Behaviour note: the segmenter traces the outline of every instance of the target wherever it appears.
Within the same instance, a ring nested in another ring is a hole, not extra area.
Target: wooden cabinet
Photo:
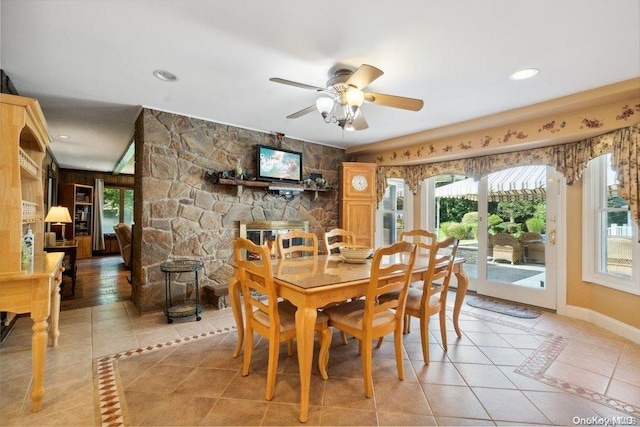
[[[0,218],[0,275],[15,273],[30,268],[22,264],[22,237],[29,226],[34,234],[34,255],[42,254],[44,245],[44,206],[42,165],[49,139],[45,120],[37,100],[13,95],[1,94],[0,99],[1,110],[0,115],[1,124],[0,129],[0,208],[2,212]]]
[[[91,186],[76,184],[60,184],[58,200],[59,204],[68,208],[71,216],[72,222],[71,226],[65,227],[65,239],[76,243],[78,247],[77,252],[78,259],[87,258],[92,256],[92,229],[94,209],[93,204],[93,187]]]
[[[354,232],[356,236],[356,243],[370,247],[374,247],[376,196],[375,186],[376,164],[368,163],[342,162],[341,167],[340,206],[340,218],[339,227]]]
[[[35,413],[41,409],[44,392],[44,362],[46,355],[47,329],[55,347],[58,341],[59,286],[61,279],[63,254],[44,254],[44,216],[43,175],[42,166],[49,140],[45,119],[37,100],[8,94],[0,94],[0,290],[0,310],[9,313],[5,320],[9,323],[16,314],[29,313],[33,321],[32,350],[33,379],[31,386],[32,409]],[[22,263],[22,249],[23,235],[29,227],[35,236],[33,241],[34,257],[27,262]]]

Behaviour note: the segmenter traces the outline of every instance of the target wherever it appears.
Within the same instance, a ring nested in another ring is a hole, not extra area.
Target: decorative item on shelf
[[[34,235],[29,224],[26,231],[23,236],[22,257],[22,262],[28,262],[33,259],[34,251]]]
[[[313,176],[317,174],[311,174],[309,177],[303,180],[303,184],[306,189],[310,189],[314,190],[321,189],[329,189],[333,188],[333,184],[329,182],[322,178],[322,175],[317,176]]]
[[[64,243],[65,240],[65,225],[72,222],[70,214],[68,208],[63,206],[54,206],[50,208],[50,209],[45,219],[45,222],[54,223],[51,225],[61,225],[62,239]]]
[[[205,174],[205,178],[210,182],[214,184],[217,184],[219,181],[220,173],[215,171],[206,171]]]
[[[237,180],[243,180],[245,179],[244,175],[244,171],[241,165],[240,160],[238,160],[238,164],[237,164],[235,172],[235,176]]]

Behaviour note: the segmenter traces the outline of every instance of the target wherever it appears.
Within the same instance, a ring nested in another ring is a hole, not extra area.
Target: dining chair
[[[283,341],[290,341],[296,336],[295,313],[295,307],[288,301],[279,301],[273,278],[273,269],[269,249],[265,246],[256,245],[252,241],[242,238],[236,238],[233,243],[233,250],[237,271],[238,280],[240,280],[245,308],[245,343],[243,360],[242,375],[246,377],[249,373],[253,347],[253,331],[269,340],[267,376],[265,399],[269,400],[273,399],[277,371],[280,345]],[[322,378],[326,380],[328,377],[326,369],[329,349],[331,342],[331,331],[328,326],[328,316],[322,312],[318,312],[315,328],[320,344],[319,367]],[[259,255],[259,260],[245,260],[243,256],[244,250]]]
[[[420,287],[410,287],[407,293],[405,309],[405,333],[409,332],[410,317],[417,317],[420,321],[420,330],[424,364],[429,364],[430,360],[429,351],[429,320],[432,315],[439,314],[440,331],[444,350],[448,351],[445,320],[446,310],[446,301],[449,284],[459,241],[454,236],[439,242],[434,238],[430,244],[417,243],[422,256],[428,256],[428,267],[425,273]],[[397,291],[388,294],[382,295],[378,298],[381,303],[397,298]],[[378,347],[382,344],[382,340],[378,340]],[[433,234],[425,231],[422,235]]]
[[[371,265],[370,279],[365,298],[353,300],[324,310],[329,318],[329,325],[355,337],[360,341],[360,350],[362,361],[365,395],[368,398],[372,397],[373,391],[372,364],[373,340],[394,333],[396,363],[399,380],[404,380],[403,355],[403,328],[404,308],[408,286],[415,260],[417,247],[409,242],[402,241],[376,250]],[[380,302],[378,297],[383,294],[387,294],[396,291],[396,298]],[[386,278],[393,275],[392,279]]]
[[[329,255],[333,253],[339,252],[339,247],[348,244],[352,245],[356,243],[355,233],[347,230],[338,228],[335,228],[331,230],[324,233],[324,242],[326,251]]]
[[[318,240],[315,233],[298,230],[292,230],[282,234],[278,234],[276,238],[279,258],[288,258],[296,256],[314,255],[318,255]]]
[[[417,245],[418,247],[417,254],[419,255],[428,257],[430,250],[432,244],[438,241],[438,236],[437,234],[424,229],[415,229],[401,232],[399,236],[399,240],[405,240]],[[409,333],[410,331],[409,315],[405,315],[405,333]],[[422,281],[410,283],[409,287],[422,287]]]

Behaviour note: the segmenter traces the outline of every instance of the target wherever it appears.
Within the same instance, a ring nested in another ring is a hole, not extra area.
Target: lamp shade
[[[355,107],[360,107],[362,104],[364,100],[364,94],[362,91],[355,89],[350,89],[347,93],[347,102],[350,106]]]
[[[321,97],[316,100],[316,106],[318,110],[321,114],[326,115],[333,109],[334,105],[334,100],[328,97]]]
[[[70,223],[72,222],[68,208],[63,206],[54,206],[50,208],[50,209],[45,219],[45,222],[56,223]]]

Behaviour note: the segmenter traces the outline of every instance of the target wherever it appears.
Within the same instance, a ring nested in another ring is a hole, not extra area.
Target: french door
[[[485,177],[480,181],[478,189],[478,209],[479,213],[478,234],[478,241],[487,243],[478,246],[477,275],[472,287],[480,294],[556,310],[558,281],[562,280],[558,273],[559,247],[564,245],[564,238],[560,225],[560,213],[564,211],[563,177],[552,168],[546,167],[544,198],[545,214],[540,216],[545,219],[540,233],[531,234],[521,229],[522,225],[515,225],[509,230],[509,224],[498,229],[492,224],[488,208],[490,201],[496,198],[492,195],[495,191],[494,184],[490,185],[492,176]],[[502,187],[509,188],[518,185],[514,182],[505,182]],[[513,210],[517,210],[518,200],[511,200],[509,204],[516,205]],[[503,234],[509,234],[514,239],[504,238]],[[503,174],[508,176],[508,170]]]
[[[564,222],[564,177],[552,168],[544,166],[519,166],[493,173],[479,181],[459,175],[442,175],[429,179],[421,194],[428,207],[420,221],[428,229],[437,230],[440,239],[452,235],[460,240],[457,256],[465,259],[464,269],[470,280],[469,289],[481,294],[551,309],[557,309],[557,288],[564,289],[565,271],[564,230],[561,226]]]

